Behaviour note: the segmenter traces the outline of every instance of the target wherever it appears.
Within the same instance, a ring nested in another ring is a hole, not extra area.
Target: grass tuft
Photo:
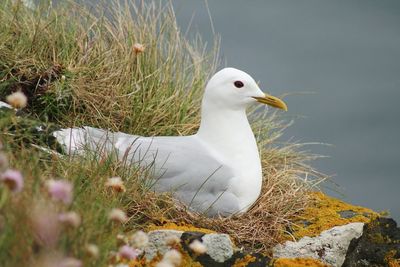
[[[127,235],[139,229],[171,222],[188,224],[230,234],[239,247],[266,252],[278,242],[293,216],[307,205],[309,191],[323,176],[306,164],[317,157],[303,151],[302,145],[276,143],[288,124],[273,113],[252,111],[253,127],[257,137],[263,162],[264,179],[262,196],[246,214],[230,218],[206,218],[176,205],[169,194],[154,194],[146,185],[152,170],[125,167],[111,156],[100,159],[89,155],[77,160],[46,153],[29,144],[55,142],[50,137],[40,141],[37,126],[46,123],[48,132],[56,126],[65,127],[87,125],[142,135],[183,135],[195,133],[199,125],[201,98],[206,81],[215,70],[219,60],[218,40],[209,48],[200,39],[188,40],[180,33],[171,4],[161,4],[157,1],[114,1],[103,7],[89,8],[71,0],[53,7],[44,2],[33,10],[24,6],[22,1],[3,0],[0,4],[0,101],[12,92],[21,91],[29,98],[27,107],[18,111],[18,115],[0,108],[0,139],[4,146],[0,154],[7,157],[11,168],[22,171],[25,183],[23,192],[12,194],[4,185],[0,185],[0,262],[6,266],[40,266],[47,258],[74,257],[81,259],[85,266],[108,266],[113,251],[118,251],[119,243],[117,235],[121,233]],[[82,223],[75,229],[62,227],[54,230],[56,241],[51,247],[44,245],[37,232],[37,214],[44,217],[67,211],[74,211],[82,217]],[[70,205],[54,202],[46,190],[46,181],[51,179],[66,179],[74,185],[74,202]],[[122,225],[109,221],[108,214],[114,208],[119,208],[128,213],[129,221]],[[127,191],[115,192],[105,186],[108,178],[120,176]],[[84,250],[89,243],[99,246],[99,257],[95,259],[89,257]]]

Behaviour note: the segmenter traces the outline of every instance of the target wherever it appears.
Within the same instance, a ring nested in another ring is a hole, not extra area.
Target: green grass
[[[290,218],[305,206],[313,183],[303,178],[322,177],[306,164],[316,157],[302,150],[302,144],[276,144],[287,124],[275,114],[261,111],[253,113],[253,128],[258,140],[263,161],[264,179],[263,195],[249,212],[239,217],[210,219],[175,207],[171,198],[167,194],[155,195],[146,185],[150,170],[126,168],[111,158],[99,159],[89,155],[78,160],[47,154],[32,146],[32,142],[43,144],[50,140],[39,140],[33,126],[45,123],[49,128],[87,125],[142,135],[182,135],[194,133],[199,125],[200,102],[205,82],[214,72],[219,61],[218,42],[207,48],[200,38],[188,40],[182,35],[176,23],[174,12],[170,4],[163,5],[156,1],[142,1],[136,5],[112,1],[111,6],[88,9],[72,0],[53,8],[44,3],[34,10],[29,10],[18,2],[6,0],[0,2],[0,101],[15,90],[22,90],[28,97],[28,106],[19,112],[20,116],[0,111],[0,139],[5,147],[2,152],[8,157],[11,168],[21,170],[25,179],[24,191],[17,194],[7,194],[4,186],[0,188],[0,196],[6,200],[0,207],[0,262],[6,266],[35,266],[43,255],[56,252],[82,259],[85,266],[107,266],[110,261],[110,252],[118,250],[117,233],[132,233],[138,229],[145,229],[151,223],[160,224],[164,221],[183,222],[230,234],[240,246],[265,252],[278,241]],[[76,229],[62,229],[56,246],[47,249],[37,238],[31,216],[38,206],[46,210],[56,212],[72,210],[82,215],[82,225]],[[69,179],[74,185],[74,202],[69,206],[52,203],[45,188],[45,181],[55,178]],[[107,214],[115,206],[128,212],[131,220],[122,226],[108,221]],[[112,193],[104,187],[105,181],[112,176],[121,176],[128,190],[124,193]],[[100,246],[100,256],[96,261],[85,254],[84,247],[88,242]],[[134,53],[134,43],[142,43],[146,47],[142,53]]]

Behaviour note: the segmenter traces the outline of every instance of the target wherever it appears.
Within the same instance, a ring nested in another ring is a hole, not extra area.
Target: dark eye
[[[235,81],[234,83],[235,87],[240,88],[242,88],[244,85],[245,84],[241,81]]]

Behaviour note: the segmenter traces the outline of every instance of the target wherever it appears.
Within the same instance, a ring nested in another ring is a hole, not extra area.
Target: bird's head
[[[276,108],[287,110],[287,106],[283,101],[276,97],[263,93],[251,76],[244,72],[234,68],[224,68],[215,74],[209,81],[206,88],[203,100],[207,102],[222,108],[222,107],[230,109],[241,109],[246,108],[249,104],[257,102],[269,105]]]

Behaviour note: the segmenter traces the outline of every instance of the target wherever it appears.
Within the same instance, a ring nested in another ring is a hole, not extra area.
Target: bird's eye
[[[241,81],[235,81],[234,83],[235,87],[240,88],[242,88],[244,85],[245,84]]]

